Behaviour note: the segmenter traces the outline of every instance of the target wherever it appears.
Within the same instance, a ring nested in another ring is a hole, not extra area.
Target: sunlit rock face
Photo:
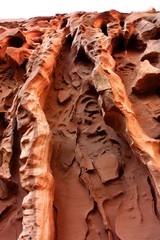
[[[114,10],[101,13],[93,12],[80,12],[49,17],[40,17],[24,20],[3,20],[0,24],[0,240],[156,240],[160,239],[160,106],[160,13],[153,9],[146,12],[120,13]]]

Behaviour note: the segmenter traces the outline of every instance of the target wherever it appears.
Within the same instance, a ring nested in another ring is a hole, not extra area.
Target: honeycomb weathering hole
[[[15,36],[13,37],[11,37],[8,42],[8,45],[11,47],[19,48],[22,47],[22,46],[24,42],[22,38]]]

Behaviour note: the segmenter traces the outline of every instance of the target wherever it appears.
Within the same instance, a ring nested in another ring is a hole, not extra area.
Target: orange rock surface
[[[156,240],[160,239],[160,38],[160,13],[152,9],[146,12],[121,13],[114,10],[101,13],[95,12],[78,12],[70,14],[58,14],[52,17],[39,17],[28,19],[0,20],[0,240]]]

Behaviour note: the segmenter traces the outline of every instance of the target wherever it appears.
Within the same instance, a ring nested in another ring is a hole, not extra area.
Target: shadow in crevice
[[[80,48],[77,55],[75,59],[75,64],[81,63],[82,64],[92,66],[94,67],[94,65],[90,58],[89,57],[85,52],[83,48],[84,47],[80,47]]]
[[[15,36],[11,37],[8,41],[8,45],[11,47],[19,48],[22,47],[24,42],[22,38]]]

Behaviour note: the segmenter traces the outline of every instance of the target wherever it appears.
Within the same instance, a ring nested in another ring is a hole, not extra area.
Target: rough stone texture
[[[93,12],[80,12],[69,14],[57,15],[53,17],[39,17],[30,19],[8,20],[0,20],[0,240],[121,240],[160,240],[160,100],[160,13],[152,9],[146,12],[140,12],[128,14],[113,10],[101,13]]]

